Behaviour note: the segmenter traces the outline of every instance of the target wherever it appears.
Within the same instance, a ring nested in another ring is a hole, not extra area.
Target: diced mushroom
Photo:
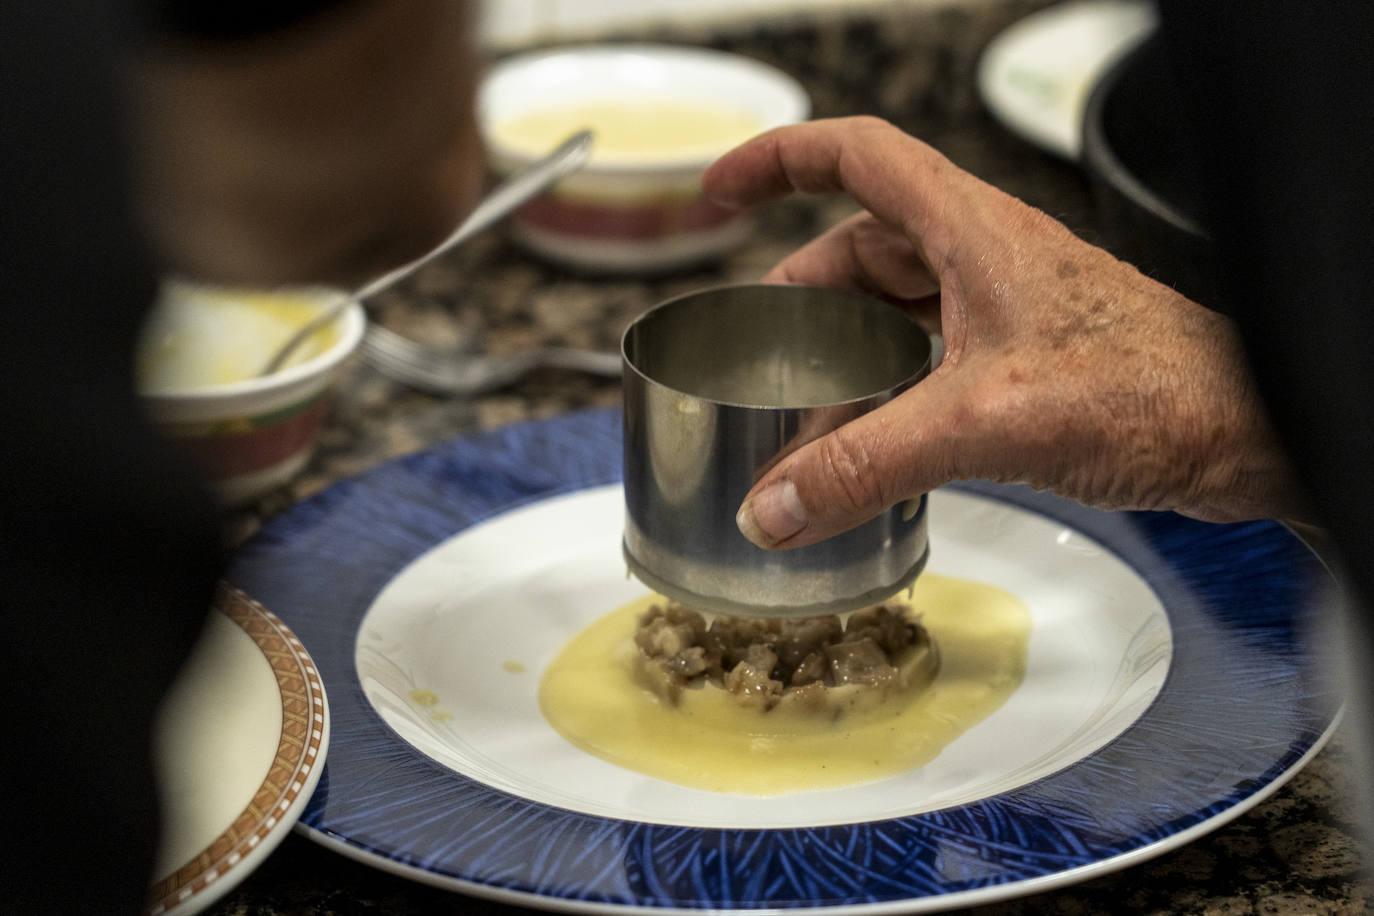
[[[856,642],[866,638],[871,639],[891,658],[913,643],[916,627],[899,612],[895,612],[884,605],[855,612],[850,616],[843,641]]]
[[[835,615],[793,620],[717,617],[708,626],[702,614],[671,602],[653,606],[642,616],[633,640],[638,648],[636,669],[643,685],[676,704],[686,686],[708,681],[726,688],[738,703],[764,711],[774,708],[784,697],[793,709],[829,708],[826,692],[837,687],[853,685],[879,686],[899,679],[898,661],[912,645],[929,643],[929,634],[900,607],[881,606],[851,614],[846,625]],[[855,703],[854,695],[846,692],[844,703]]]
[[[855,641],[848,641],[829,646],[825,650],[834,685],[855,684],[877,684],[895,677],[897,673],[882,648],[869,636]]]
[[[681,693],[686,683],[685,679],[679,674],[669,670],[663,663],[662,659],[649,658],[641,655],[635,661],[635,673],[640,684],[655,694],[675,705],[679,702]]]
[[[782,683],[769,677],[767,671],[759,668],[747,661],[742,661],[729,671],[725,678],[725,686],[733,695],[736,701],[742,705],[760,709],[765,711],[775,706],[781,696],[783,688]]]
[[[708,666],[705,656],[705,649],[700,646],[692,646],[661,662],[667,670],[688,680],[706,672]]]
[[[655,604],[641,619],[635,638],[636,644],[649,655],[671,657],[692,646],[699,644],[706,629],[704,619],[697,613],[676,605],[668,605],[666,609]]]
[[[824,646],[839,641],[843,634],[839,619],[835,614],[790,621],[783,627],[774,644],[779,656],[779,661],[785,671],[795,671],[810,655],[823,651]]]
[[[756,644],[774,644],[783,627],[783,622],[776,619],[766,619],[731,617],[718,617],[710,624],[705,643],[708,651],[716,651],[720,653],[722,667],[727,671],[746,659],[750,647]]]
[[[788,684],[793,687],[800,687],[815,683],[823,684],[828,668],[823,648],[819,651],[814,651],[807,655],[793,671]]]

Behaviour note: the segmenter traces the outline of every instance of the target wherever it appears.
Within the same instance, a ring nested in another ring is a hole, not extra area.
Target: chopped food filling
[[[768,711],[786,699],[817,701],[834,688],[856,686],[884,690],[908,685],[913,657],[920,654],[931,662],[920,667],[933,676],[934,654],[928,633],[906,608],[888,604],[852,613],[844,624],[836,614],[795,620],[719,616],[708,624],[703,615],[674,601],[653,605],[641,616],[634,640],[639,652],[636,668],[642,682],[668,701],[677,703],[683,689],[713,684],[725,688],[739,704]]]

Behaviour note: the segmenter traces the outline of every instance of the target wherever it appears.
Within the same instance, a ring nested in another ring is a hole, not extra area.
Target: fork
[[[533,348],[507,355],[465,354],[436,348],[407,338],[379,325],[371,324],[363,337],[361,348],[365,360],[387,376],[430,393],[446,395],[473,395],[489,392],[511,385],[535,369],[545,367],[567,369],[605,377],[620,377],[622,360],[618,353],[555,347]]]

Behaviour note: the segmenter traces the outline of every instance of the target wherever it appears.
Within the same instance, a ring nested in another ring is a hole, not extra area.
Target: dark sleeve
[[[1374,4],[1367,2],[1161,0],[1163,32],[1186,105],[1180,110],[1204,154],[1210,229],[1217,242],[1236,317],[1270,413],[1321,520],[1334,537],[1350,592],[1348,666],[1353,722],[1363,721],[1364,746],[1354,759],[1355,772],[1368,774],[1374,749],[1374,523],[1374,253],[1374,162],[1370,123],[1374,123]],[[1374,831],[1374,792],[1365,776],[1353,806],[1365,816],[1365,829]]]
[[[220,558],[214,509],[197,481],[147,425],[132,389],[135,335],[155,290],[156,273],[138,240],[126,190],[115,37],[125,28],[104,5],[82,0],[0,3],[0,94],[6,137],[0,148],[0,513],[0,665],[5,677],[0,758],[5,784],[5,828],[11,837],[0,863],[4,913],[139,913],[158,836],[158,809],[150,761],[150,735],[155,707],[193,642],[208,607]]]
[[[1370,127],[1374,120],[1374,3],[1260,1],[1242,4],[1213,0],[1161,0],[1163,32],[1185,105],[1182,110],[1203,151],[1209,228],[1216,239],[1238,320],[1271,414],[1322,519],[1336,538],[1351,580],[1362,592],[1366,608],[1374,608],[1374,307],[1374,166]]]
[[[307,20],[327,10],[364,0],[281,0],[277,2],[221,3],[202,0],[144,0],[140,5],[143,28],[156,35],[185,39],[220,40],[249,37],[289,27]]]

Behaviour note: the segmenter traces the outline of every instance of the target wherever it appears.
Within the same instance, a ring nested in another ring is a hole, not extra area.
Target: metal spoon
[[[448,237],[430,252],[372,281],[349,296],[342,296],[338,302],[309,321],[282,344],[266,364],[260,375],[269,375],[280,369],[292,352],[315,333],[333,322],[353,300],[365,300],[388,288],[498,221],[556,181],[578,170],[589,158],[594,137],[592,131],[584,130],[569,137],[552,152],[502,183],[477,205],[462,224]]]

